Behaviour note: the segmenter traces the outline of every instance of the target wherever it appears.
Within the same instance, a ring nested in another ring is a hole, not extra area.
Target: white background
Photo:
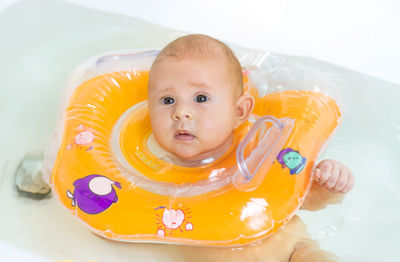
[[[163,1],[159,0],[66,0],[66,1],[93,8],[124,14],[174,29],[197,33],[204,33],[229,42],[250,48],[288,54],[313,57],[390,81],[400,83],[400,1],[392,0],[337,0],[333,1],[315,0],[249,0],[245,1],[233,0],[206,0],[198,1],[176,0]],[[0,0],[0,11],[13,3],[18,0]]]

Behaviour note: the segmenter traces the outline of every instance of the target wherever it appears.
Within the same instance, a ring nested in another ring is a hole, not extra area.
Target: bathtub
[[[46,0],[26,1],[16,3],[0,12],[0,127],[0,194],[3,204],[0,219],[0,253],[3,261],[56,261],[66,259],[80,261],[187,261],[173,246],[157,244],[135,244],[114,242],[98,238],[73,217],[51,195],[40,200],[31,198],[18,192],[15,186],[14,172],[27,152],[43,151],[55,127],[64,84],[68,76],[80,62],[99,53],[115,49],[161,47],[183,33],[147,23],[133,18],[84,8],[61,2]],[[285,58],[289,64],[322,72],[334,81],[340,91],[345,107],[345,115],[343,123],[321,157],[339,160],[351,168],[356,176],[356,185],[341,205],[334,205],[317,212],[299,211],[313,237],[318,240],[322,247],[337,254],[344,261],[388,261],[397,258],[396,244],[400,243],[400,175],[398,169],[400,153],[400,110],[397,104],[400,96],[400,84],[392,83],[312,58],[286,55]]]

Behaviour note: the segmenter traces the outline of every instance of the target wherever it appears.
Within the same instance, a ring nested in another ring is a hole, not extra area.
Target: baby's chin
[[[160,145],[165,151],[170,153],[170,160],[177,165],[192,167],[210,163],[224,155],[228,150],[232,143],[232,136],[230,136],[217,147],[211,146],[207,146],[203,143],[202,145],[196,138],[194,143],[187,144],[177,143],[167,143],[166,145],[160,144]],[[208,143],[213,145],[216,143]]]
[[[203,152],[197,150],[185,149],[179,149],[175,148],[172,152],[176,157],[183,161],[195,161],[202,160],[201,157],[201,156]]]
[[[178,165],[190,167],[199,166],[206,164],[208,164],[216,160],[222,156],[226,151],[226,148],[220,147],[216,148],[211,148],[208,150],[188,150],[186,147],[185,150],[180,150],[176,148],[175,149],[172,153],[176,156],[176,158],[174,162]]]
[[[174,150],[169,152],[172,153],[176,158],[172,160],[178,165],[185,166],[189,167],[200,166],[216,159],[207,151],[194,150],[186,149],[180,150],[176,148],[174,148]]]

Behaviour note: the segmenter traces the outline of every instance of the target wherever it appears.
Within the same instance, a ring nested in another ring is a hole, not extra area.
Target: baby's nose
[[[173,113],[172,118],[174,120],[191,120],[193,119],[193,115],[192,114],[189,110],[183,108],[179,108]]]

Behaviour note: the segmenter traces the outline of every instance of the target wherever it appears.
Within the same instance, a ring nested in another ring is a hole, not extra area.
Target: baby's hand
[[[329,191],[334,192],[346,193],[350,191],[354,184],[354,176],[350,170],[345,166],[341,163],[334,160],[327,159],[320,162],[317,166],[315,170],[314,176],[314,180],[322,187]]]

